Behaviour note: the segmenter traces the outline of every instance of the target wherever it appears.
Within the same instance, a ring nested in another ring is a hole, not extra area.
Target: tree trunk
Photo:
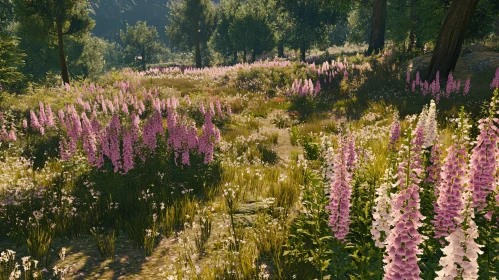
[[[303,62],[307,61],[306,60],[306,49],[305,47],[301,47],[300,50],[300,60]]]
[[[143,71],[146,71],[146,61],[145,52],[142,52],[142,67]]]
[[[441,28],[426,77],[429,82],[434,80],[438,71],[441,77],[446,78],[450,72],[454,70],[456,64],[460,54],[461,50],[469,24],[477,6],[479,0],[453,0],[450,6],[445,20]]]
[[[278,57],[283,58],[284,56],[284,39],[283,41],[282,39],[278,41]]]
[[[256,53],[254,49],[252,52],[251,61],[254,62],[256,61]]]
[[[369,46],[366,55],[369,56],[373,53],[377,54],[384,48],[385,34],[386,21],[387,7],[387,0],[374,0],[373,8],[371,36],[369,42]]]
[[[58,46],[58,50],[60,66],[61,74],[64,83],[70,84],[69,83],[69,75],[65,56],[64,51],[63,36],[62,25],[57,25]]]
[[[233,63],[236,64],[238,63],[238,52],[236,51],[234,51],[233,56]]]
[[[247,55],[246,48],[243,52],[243,62],[246,63],[247,61],[246,57]]]
[[[195,46],[195,60],[196,68],[201,68],[202,66],[201,53],[199,37],[199,35],[196,31]]]

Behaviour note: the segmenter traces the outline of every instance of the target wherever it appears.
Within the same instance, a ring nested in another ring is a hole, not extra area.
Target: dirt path
[[[278,143],[275,148],[275,150],[282,161],[287,158],[294,152],[301,152],[302,150],[301,146],[294,146],[291,144],[290,135],[288,129],[280,129],[271,123],[271,120],[268,118],[264,119],[261,119],[260,122],[263,126],[263,129],[271,133],[277,133],[278,137]]]

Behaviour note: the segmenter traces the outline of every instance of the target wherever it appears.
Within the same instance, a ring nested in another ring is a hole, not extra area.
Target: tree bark
[[[238,52],[236,51],[234,51],[233,56],[233,63],[236,64],[238,63]]]
[[[385,34],[386,23],[387,5],[387,0],[374,0],[373,6],[372,25],[371,36],[369,42],[369,46],[366,55],[369,56],[373,53],[377,54],[384,48]]]
[[[306,49],[305,47],[301,47],[300,50],[300,60],[303,62],[305,62],[306,58]]]
[[[63,34],[62,25],[57,24],[57,28],[58,46],[58,50],[60,66],[61,74],[63,81],[66,85],[70,83],[69,79],[69,75],[65,56],[64,51]]]
[[[279,58],[283,58],[284,56],[284,42],[282,39],[278,41],[278,56]]]
[[[143,50],[142,55],[142,65],[143,71],[146,71],[146,60],[145,53]]]
[[[256,58],[256,54],[255,50],[252,51],[251,62],[255,62]]]
[[[247,55],[246,48],[243,52],[243,62],[246,63],[247,61],[247,57],[246,59]]]
[[[196,68],[201,68],[202,66],[201,54],[200,43],[199,36],[198,32],[196,32],[195,45],[195,60]]]
[[[435,79],[437,72],[439,72],[441,77],[445,79],[451,71],[453,71],[457,63],[469,24],[478,4],[479,0],[453,0],[450,6],[445,20],[440,30],[435,49],[434,50],[428,71],[425,79],[430,82]]]

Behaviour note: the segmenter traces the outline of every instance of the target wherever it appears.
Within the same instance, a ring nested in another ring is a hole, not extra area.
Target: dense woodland
[[[20,92],[30,83],[41,84],[52,81],[60,74],[67,84],[70,79],[95,78],[107,71],[130,66],[145,70],[149,65],[206,67],[216,65],[230,65],[240,62],[249,62],[272,56],[285,57],[293,56],[304,61],[311,50],[326,50],[332,46],[342,46],[346,44],[366,44],[365,54],[369,55],[389,46],[413,57],[433,49],[437,44],[441,30],[442,45],[451,44],[455,51],[448,59],[456,60],[462,43],[483,42],[497,38],[499,27],[497,16],[499,8],[497,1],[490,0],[474,1],[433,1],[421,0],[401,1],[397,0],[365,1],[349,0],[307,1],[279,0],[227,0],[216,2],[205,0],[181,1],[108,1],[71,1],[67,0],[39,1],[5,0],[0,7],[0,33],[2,37],[2,64],[0,83],[4,86]],[[446,76],[455,62],[445,62],[447,69],[435,67],[444,61],[435,61],[429,74],[433,79],[438,69]],[[446,42],[444,38],[453,32],[459,32],[460,38],[455,42]],[[456,11],[466,5],[468,10]],[[441,58],[447,54],[441,53],[437,56]]]

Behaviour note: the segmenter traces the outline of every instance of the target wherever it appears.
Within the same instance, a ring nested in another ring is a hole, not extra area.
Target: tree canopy
[[[166,27],[167,36],[174,46],[185,49],[190,50],[194,49],[195,55],[195,64],[198,68],[202,67],[202,48],[206,51],[208,42],[210,39],[214,29],[215,17],[215,10],[210,0],[184,0],[180,1],[174,2],[170,8],[170,25]]]
[[[43,31],[44,34],[50,37],[55,36],[58,44],[59,61],[62,79],[64,83],[69,83],[69,74],[67,66],[66,57],[64,51],[64,41],[63,37],[66,35],[75,36],[81,36],[90,30],[93,26],[93,22],[88,13],[88,4],[87,0],[15,0],[15,8],[18,14],[20,23],[30,25],[34,20],[38,25],[38,30]]]
[[[120,31],[120,36],[122,41],[126,47],[125,50],[128,56],[128,60],[134,64],[137,60],[141,66],[142,70],[146,71],[146,64],[154,61],[156,55],[161,52],[162,48],[158,40],[158,32],[154,26],[147,26],[147,23],[139,21],[135,26],[126,25],[126,31]]]

